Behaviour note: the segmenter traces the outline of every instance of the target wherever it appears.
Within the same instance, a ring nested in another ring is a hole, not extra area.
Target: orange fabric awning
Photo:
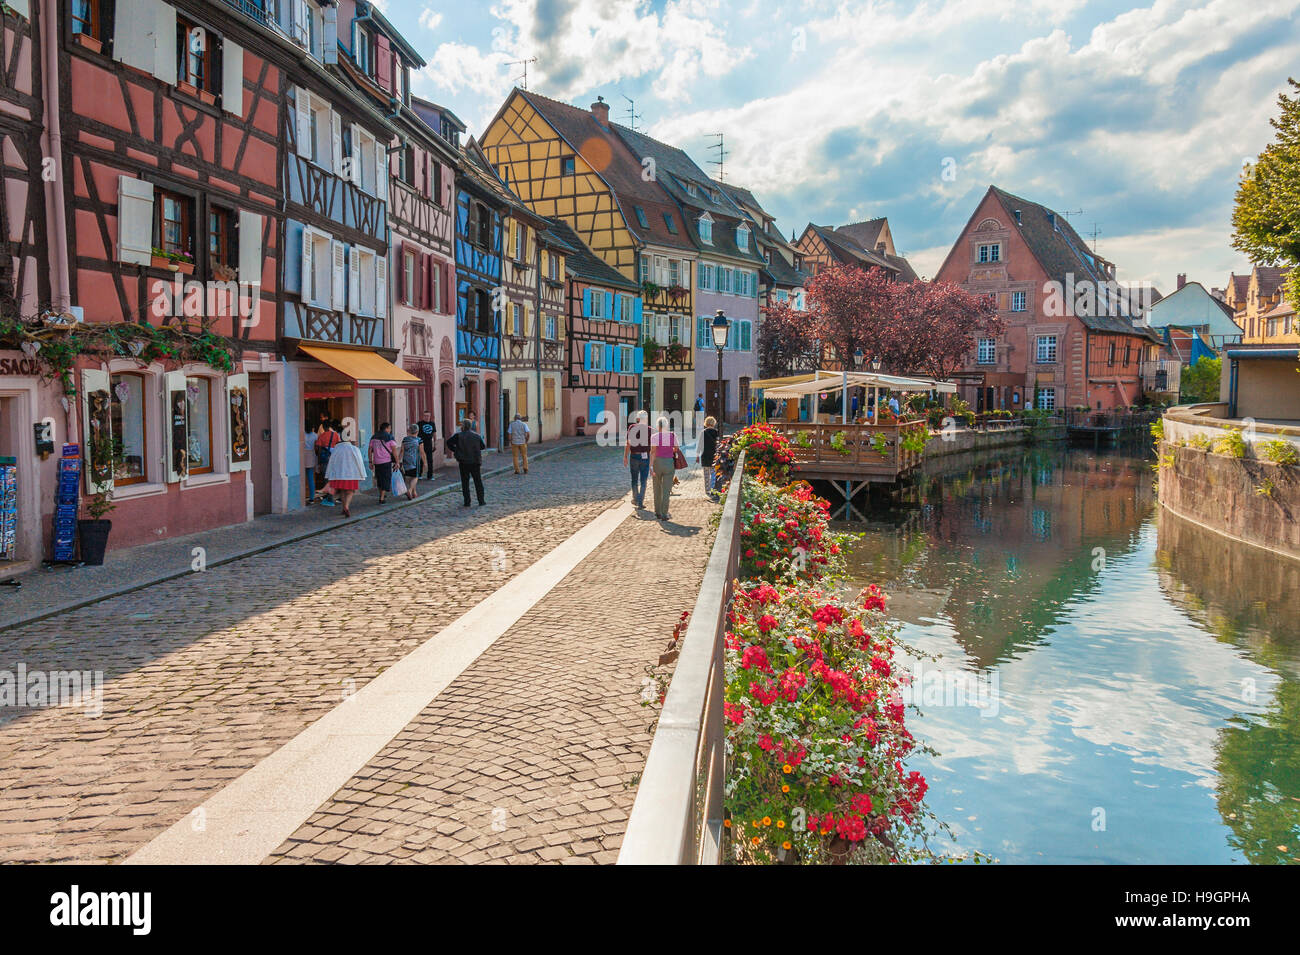
[[[354,348],[331,348],[307,345],[299,345],[301,351],[341,372],[355,381],[358,387],[383,388],[405,388],[422,386],[422,380],[372,351]]]

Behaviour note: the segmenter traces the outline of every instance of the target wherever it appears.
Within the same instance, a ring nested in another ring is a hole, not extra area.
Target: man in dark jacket
[[[482,453],[485,447],[484,443],[477,433],[471,429],[471,422],[467,418],[462,421],[460,431],[446,440],[445,446],[453,455],[458,462],[465,507],[471,506],[471,502],[469,485],[472,477],[475,487],[479,506],[485,506],[483,483],[481,473]]]
[[[434,421],[427,417],[418,422],[419,431],[418,436],[425,454],[425,477],[433,478],[434,444],[437,431]]]

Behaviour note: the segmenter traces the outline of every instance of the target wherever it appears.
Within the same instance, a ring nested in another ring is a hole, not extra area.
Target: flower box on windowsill
[[[101,40],[95,37],[85,33],[75,33],[74,38],[75,42],[85,49],[95,53],[101,53],[103,48],[103,44]]]
[[[192,275],[195,270],[195,265],[191,262],[178,261],[174,263],[181,275]]]
[[[188,83],[180,81],[176,85],[176,89],[181,92],[185,93],[190,96],[197,98],[199,93],[198,89],[194,86]]]
[[[153,255],[151,258],[151,266],[155,268],[162,268],[176,271],[175,264],[172,260],[165,256]]]

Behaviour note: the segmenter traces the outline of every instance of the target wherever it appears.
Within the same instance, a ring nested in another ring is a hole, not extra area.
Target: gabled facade
[[[455,363],[454,359],[455,315],[454,207],[456,150],[440,133],[441,124],[424,118],[425,104],[409,95],[409,75],[425,63],[373,4],[340,0],[338,15],[340,24],[338,72],[376,108],[387,113],[396,134],[383,144],[388,186],[387,219],[389,235],[388,274],[392,313],[388,344],[394,351],[397,365],[416,379],[410,386],[376,392],[375,425],[389,420],[396,435],[403,435],[407,424],[430,420],[444,437],[452,421]],[[434,441],[433,467],[444,464],[442,441]]]
[[[506,303],[502,281],[505,226],[509,203],[501,193],[494,173],[484,161],[476,143],[472,141],[461,150],[457,170],[455,261],[457,274],[456,361],[458,384],[456,395],[456,422],[470,412],[478,416],[481,435],[490,447],[500,445],[500,336]]]
[[[1005,329],[997,338],[980,339],[968,365],[954,377],[962,395],[976,410],[1019,409],[1032,405],[1049,410],[1083,407],[1102,410],[1133,405],[1141,396],[1140,367],[1161,344],[1149,331],[1135,327],[1130,317],[1108,314],[1104,304],[1085,315],[1071,305],[1062,307],[1065,298],[1076,302],[1069,289],[1104,288],[1115,280],[1115,265],[1091,252],[1065,219],[1052,210],[990,186],[934,278],[994,298]],[[1052,289],[1065,290],[1065,295],[1054,295]]]
[[[803,255],[785,240],[771,215],[764,210],[750,190],[733,184],[715,182],[745,214],[753,225],[755,240],[764,263],[759,275],[759,302],[760,316],[763,309],[784,302],[790,302],[797,312],[805,309],[805,284],[811,276],[803,270]]]
[[[1250,343],[1268,343],[1272,342],[1292,344],[1300,342],[1300,328],[1295,321],[1296,309],[1285,297],[1285,284],[1290,270],[1283,267],[1254,266],[1250,274],[1246,287],[1245,302],[1240,314],[1245,333],[1242,341]]]
[[[737,422],[744,419],[749,399],[749,382],[757,377],[758,276],[762,263],[751,221],[718,184],[714,183],[682,150],[616,124],[615,128],[633,154],[653,164],[658,182],[677,204],[683,227],[695,246],[693,332],[697,395],[703,393],[706,413],[722,420]],[[714,346],[710,326],[719,309],[729,318],[731,324],[719,374],[718,353]]]
[[[87,323],[141,323],[213,331],[242,345],[235,367],[127,357],[82,361],[78,376],[82,445],[89,435],[107,435],[122,446],[126,463],[116,471],[104,461],[86,467],[87,491],[114,488],[114,548],[248,520],[257,514],[287,509],[293,497],[286,471],[299,442],[285,443],[278,399],[286,380],[276,356],[284,244],[278,217],[283,198],[279,148],[286,79],[296,55],[275,31],[225,4],[180,0],[94,0],[78,4],[59,4],[57,76],[43,87],[58,90],[59,175],[66,245],[55,268],[66,275],[69,302]]]
[[[838,232],[835,228],[808,223],[800,236],[793,244],[803,258],[804,267],[810,275],[815,275],[824,269],[836,266],[847,265],[863,268],[882,268],[894,279],[907,280],[898,264],[890,262],[884,253],[861,247],[851,236]]]
[[[651,158],[634,154],[620,135],[622,128],[609,122],[608,105],[600,100],[586,111],[516,88],[482,136],[485,154],[521,200],[536,213],[565,221],[597,256],[630,280],[642,285],[645,336],[658,344],[656,362],[645,356],[641,405],[656,411],[687,413],[692,406],[696,383],[692,349],[694,303],[693,285],[696,248],[682,222],[680,207],[657,181]]]
[[[563,433],[568,434],[595,434],[606,413],[615,414],[622,423],[639,407],[640,377],[643,371],[641,287],[598,258],[563,220],[552,219],[548,221],[548,233],[565,246],[565,310],[567,317],[566,363],[563,396]]]
[[[503,428],[507,428],[515,414],[525,415],[530,429],[530,441],[540,441],[544,433],[539,420],[541,382],[539,372],[541,341],[539,333],[541,304],[539,283],[542,246],[540,235],[544,221],[510,196],[505,228],[501,286],[504,292],[504,312],[501,323],[500,361],[503,399]]]

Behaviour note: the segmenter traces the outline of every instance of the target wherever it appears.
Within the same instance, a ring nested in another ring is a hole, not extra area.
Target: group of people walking
[[[400,442],[393,436],[390,422],[383,422],[370,440],[364,455],[356,443],[343,437],[341,421],[323,418],[315,429],[306,428],[304,448],[307,457],[308,505],[342,506],[344,517],[351,517],[351,502],[361,484],[373,472],[380,505],[386,504],[390,495],[413,499],[418,496],[418,483],[422,475],[432,478],[435,428],[432,422],[424,421],[410,425]],[[465,507],[471,506],[470,483],[474,485],[479,506],[486,505],[480,465],[486,444],[477,432],[477,418],[471,414],[462,420],[460,430],[445,440],[445,446],[459,464]],[[526,443],[529,429],[521,416],[516,416],[511,432],[512,449],[521,433],[524,444],[522,459],[524,473],[528,470]],[[522,455],[515,450],[516,472]]]
[[[687,463],[679,441],[666,416],[657,420],[655,430],[651,432],[647,411],[635,412],[624,442],[623,464],[629,469],[633,503],[636,508],[644,509],[648,477],[651,481],[653,510],[657,520],[669,521],[669,507],[672,488],[676,482],[676,471],[686,467]],[[706,418],[696,446],[696,462],[702,465],[708,497],[714,498],[713,461],[719,433],[716,420],[711,416]]]

